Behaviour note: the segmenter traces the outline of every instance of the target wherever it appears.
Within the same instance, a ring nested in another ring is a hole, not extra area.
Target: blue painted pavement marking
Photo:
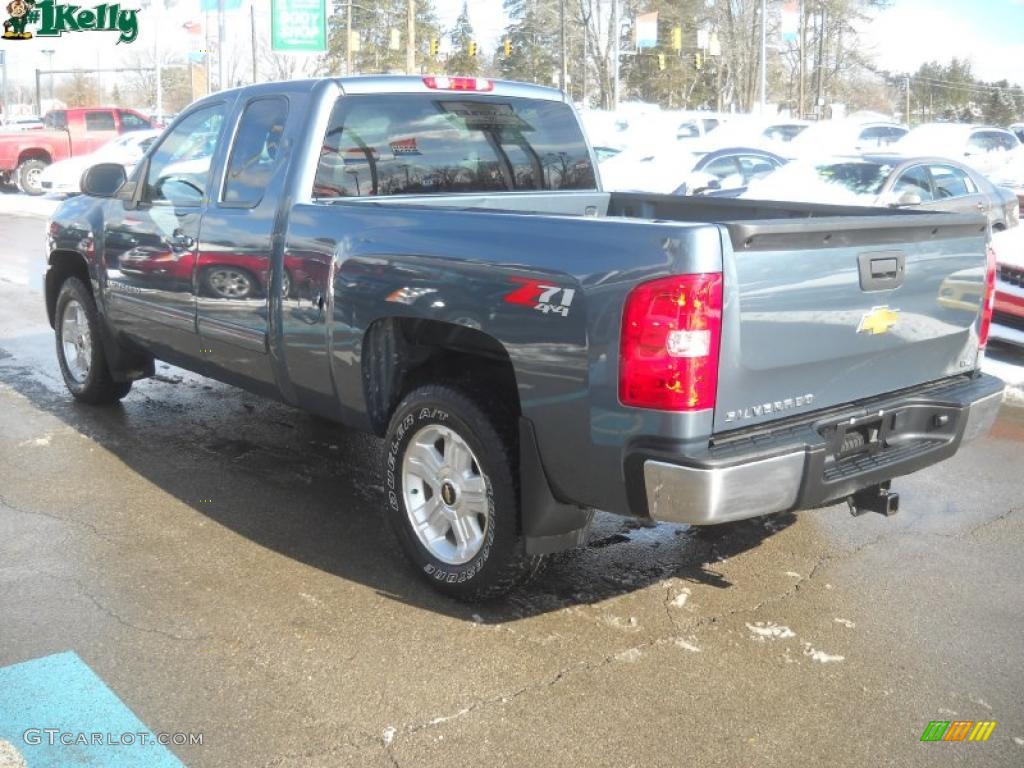
[[[182,764],[137,717],[74,652],[66,652],[0,668],[0,742],[5,741],[20,753],[25,763],[32,768],[63,768],[67,766],[94,766],[106,768],[185,768]]]

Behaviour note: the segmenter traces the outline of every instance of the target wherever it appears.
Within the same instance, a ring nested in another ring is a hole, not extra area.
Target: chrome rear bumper
[[[824,500],[842,498],[857,489],[916,471],[953,455],[962,443],[987,433],[997,416],[1003,397],[1002,383],[992,377],[978,378],[978,386],[958,391],[961,402],[952,404],[962,428],[944,441],[937,440],[916,452],[894,451],[893,461],[875,463],[859,472],[845,472],[840,480],[829,481],[822,471],[824,443],[785,446],[766,459],[762,447],[745,456],[733,453],[727,466],[699,466],[652,458],[645,461],[643,474],[649,517],[658,521],[704,525],[721,523],[817,505]],[[904,407],[927,408],[928,402],[920,397],[909,397],[902,407],[899,402],[885,403],[888,412]],[[937,396],[934,406],[946,413],[950,412],[951,402]],[[817,434],[809,423],[807,435]],[[791,427],[787,432],[791,442],[793,431]]]

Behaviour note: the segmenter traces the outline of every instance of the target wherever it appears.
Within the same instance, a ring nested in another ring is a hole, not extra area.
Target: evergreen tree
[[[360,0],[352,5],[352,29],[358,39],[358,50],[353,46],[353,73],[405,72],[406,53],[407,0]],[[345,74],[348,0],[333,0],[333,11],[328,20],[328,50],[324,57],[322,69],[330,74]],[[434,71],[437,65],[429,54],[429,41],[439,36],[439,27],[431,0],[415,0],[416,65],[419,71]],[[398,48],[392,48],[392,39],[397,34]]]
[[[474,32],[468,11],[468,3],[464,0],[461,12],[448,36],[451,44],[451,51],[446,64],[446,73],[453,75],[464,75],[473,76],[478,74],[480,70],[479,59],[483,52],[479,50],[479,46],[474,37]],[[476,43],[477,51],[475,56],[470,56],[470,45]]]

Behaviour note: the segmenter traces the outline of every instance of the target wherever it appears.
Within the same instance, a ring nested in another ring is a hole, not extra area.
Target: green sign
[[[272,50],[283,52],[326,52],[327,46],[325,0],[272,0],[271,13],[272,39]]]

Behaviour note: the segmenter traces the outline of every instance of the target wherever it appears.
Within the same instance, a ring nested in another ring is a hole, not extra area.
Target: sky
[[[878,13],[875,19],[863,28],[863,44],[873,51],[881,67],[894,71],[915,70],[921,63],[934,59],[947,62],[954,55],[972,60],[976,75],[988,80],[1005,78],[1024,85],[1024,0],[893,0],[891,7]],[[45,67],[47,60],[41,50],[54,49],[53,63],[56,68],[79,66],[109,66],[138,46],[152,46],[158,33],[166,49],[186,45],[181,23],[194,16],[199,0],[178,0],[160,23],[153,23],[153,10],[144,10],[139,15],[140,37],[134,44],[115,46],[112,33],[73,33],[63,37],[22,41],[0,41],[0,47],[9,55],[9,78],[30,80],[35,67]],[[486,51],[495,48],[507,23],[500,0],[469,0],[469,13],[481,45]],[[451,27],[461,9],[463,0],[434,0],[441,26]],[[255,0],[259,22],[268,24],[270,0]],[[232,34],[248,33],[247,14],[242,12],[238,24],[232,24]],[[121,0],[124,7],[147,5],[146,0]],[[102,0],[77,0],[76,5],[90,6]]]
[[[975,76],[991,81],[1004,78],[1024,85],[1024,0],[896,0],[891,7],[878,13],[875,19],[865,27],[863,34],[864,43],[872,48],[882,68],[899,72],[916,70],[921,63],[933,60],[947,62],[954,56],[971,60]]]

